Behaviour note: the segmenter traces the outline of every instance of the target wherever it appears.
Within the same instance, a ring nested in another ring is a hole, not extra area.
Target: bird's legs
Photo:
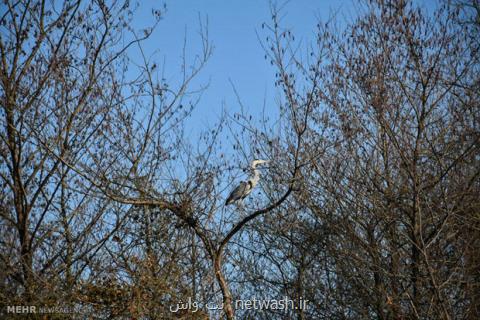
[[[243,215],[243,214],[246,210],[245,211],[244,199],[241,199],[236,202],[237,209],[240,214]]]
[[[241,199],[237,201],[236,204],[238,209],[243,209],[244,207],[244,203],[243,201],[245,200]]]

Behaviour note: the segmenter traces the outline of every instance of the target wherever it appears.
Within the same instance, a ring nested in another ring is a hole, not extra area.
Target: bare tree
[[[162,14],[158,9],[154,11],[152,27],[143,31],[138,37],[133,29],[130,38],[117,31],[126,29],[132,11],[128,2],[114,2],[108,5],[102,1],[96,2],[69,1],[63,2],[25,1],[7,2],[1,17],[2,35],[0,41],[1,67],[1,112],[2,121],[0,152],[1,158],[0,175],[3,192],[0,199],[2,236],[1,247],[2,271],[2,305],[35,303],[49,305],[62,301],[67,304],[77,302],[80,283],[96,277],[95,271],[101,260],[100,250],[127,219],[128,208],[120,207],[104,196],[99,197],[96,182],[103,178],[94,164],[101,165],[116,158],[114,134],[129,128],[115,126],[130,115],[122,112],[126,102],[136,98],[123,95],[122,91],[140,84],[122,79],[128,67],[127,50],[149,37]],[[90,173],[96,175],[96,179],[84,179]],[[95,161],[102,158],[104,162]]]
[[[276,64],[282,87],[287,96],[287,110],[291,103],[288,97],[311,97],[313,110],[307,129],[303,157],[309,174],[301,176],[300,188],[281,216],[255,228],[251,235],[259,243],[247,252],[245,260],[255,264],[241,268],[252,292],[260,289],[264,295],[307,296],[312,302],[306,315],[313,318],[474,318],[478,313],[477,272],[479,265],[473,248],[478,248],[479,139],[478,88],[478,26],[471,22],[472,11],[446,3],[440,5],[435,13],[429,13],[409,2],[389,3],[371,1],[359,6],[359,17],[342,32],[332,23],[318,25],[316,44],[300,50],[288,30],[282,30],[275,13],[266,49],[292,53],[290,60],[299,70],[295,72],[285,72]],[[293,77],[298,83],[291,91],[282,84]],[[315,91],[302,90],[302,86],[313,89],[316,83],[319,89]],[[274,310],[263,313],[268,319]],[[267,277],[262,270],[273,270]],[[306,316],[298,312],[298,319]]]
[[[0,22],[1,137],[0,142],[0,226],[1,305],[77,306],[85,317],[166,319],[178,317],[201,319],[208,318],[207,302],[222,303],[224,309],[209,313],[214,317],[295,318],[299,319],[392,318],[473,318],[478,315],[479,239],[479,54],[477,2],[441,3],[433,14],[409,2],[366,1],[359,8],[359,16],[340,31],[334,20],[318,24],[314,43],[298,43],[290,29],[283,26],[284,10],[272,5],[272,22],[262,25],[268,36],[263,43],[266,59],[276,71],[278,117],[258,119],[244,111],[240,93],[236,92],[241,113],[224,112],[215,127],[204,130],[196,142],[184,134],[185,124],[207,86],[194,87],[194,80],[212,55],[207,20],[199,19],[201,51],[192,57],[186,40],[176,77],[168,77],[169,68],[144,51],[142,42],[150,37],[166,9],[153,10],[152,27],[137,31],[128,26],[135,11],[128,2],[73,1],[7,1]],[[241,205],[224,207],[225,192],[238,180],[242,167],[255,157],[273,160],[253,195]],[[292,298],[296,304],[309,299],[308,307],[288,310],[236,310],[235,299],[259,297],[266,299]],[[171,313],[170,306],[190,298],[201,303],[199,312]],[[228,136],[234,144],[235,155],[223,145]],[[130,59],[134,49],[139,59]]]

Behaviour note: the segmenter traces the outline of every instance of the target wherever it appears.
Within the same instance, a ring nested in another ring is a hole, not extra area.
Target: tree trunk
[[[214,258],[214,269],[216,278],[220,286],[222,292],[223,300],[223,309],[225,313],[228,320],[232,320],[235,319],[235,315],[232,304],[233,299],[228,285],[226,281],[222,272],[222,254],[217,254]]]

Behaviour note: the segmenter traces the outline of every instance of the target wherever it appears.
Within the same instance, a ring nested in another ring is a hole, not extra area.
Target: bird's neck
[[[254,174],[252,178],[250,180],[254,186],[255,185],[258,183],[258,182],[260,178],[260,171],[258,169],[254,169]]]

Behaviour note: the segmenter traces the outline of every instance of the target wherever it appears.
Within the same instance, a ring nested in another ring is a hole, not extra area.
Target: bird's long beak
[[[259,163],[263,168],[267,167],[264,165],[268,165],[271,161],[269,160],[265,160],[260,163]]]
[[[253,160],[251,167],[255,169],[258,165],[262,165],[271,162],[268,160],[255,160],[254,162]]]

